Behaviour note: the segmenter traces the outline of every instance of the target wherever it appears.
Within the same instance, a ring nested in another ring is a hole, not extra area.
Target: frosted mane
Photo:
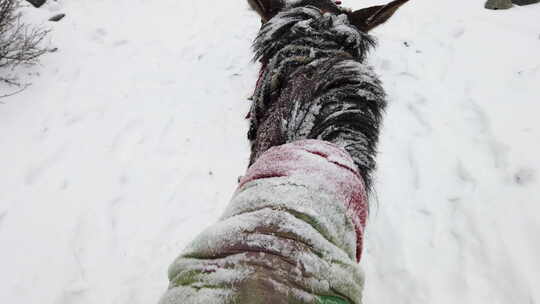
[[[304,5],[313,1],[289,1],[285,9],[263,25],[254,43],[255,58],[261,61],[263,65],[252,100],[252,105],[249,117],[251,124],[248,137],[252,142],[251,164],[255,162],[259,156],[271,147],[303,139],[317,139],[331,142],[345,149],[352,157],[368,188],[371,189],[371,174],[375,168],[376,149],[383,112],[386,104],[384,91],[378,78],[370,67],[364,61],[370,49],[375,46],[374,38],[360,30],[349,22],[347,15],[336,7],[337,14],[325,12],[313,5]]]

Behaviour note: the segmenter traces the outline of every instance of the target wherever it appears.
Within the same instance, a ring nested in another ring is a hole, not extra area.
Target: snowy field
[[[17,72],[24,81],[34,83],[26,91],[0,102],[0,303],[25,304],[133,304],[156,303],[167,287],[166,269],[189,240],[220,217],[246,167],[249,153],[246,116],[259,65],[252,63],[250,45],[261,23],[244,1],[130,0],[57,0],[38,10],[28,9],[29,20],[52,27],[50,45],[59,49],[43,58],[42,65]],[[389,23],[374,32],[380,43],[369,59],[383,79],[390,103],[381,140],[377,184],[377,198],[373,201],[363,265],[367,275],[364,303],[391,304],[536,304],[540,303],[540,29],[540,5],[517,7],[507,11],[484,11],[482,1],[460,0],[412,0]],[[49,16],[62,12],[68,16],[56,25],[44,22]],[[343,5],[354,7],[384,2],[347,0]],[[11,88],[0,86],[2,93]]]

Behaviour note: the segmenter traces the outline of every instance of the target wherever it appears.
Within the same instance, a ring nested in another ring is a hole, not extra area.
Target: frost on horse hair
[[[345,149],[351,155],[363,178],[367,188],[371,189],[371,174],[375,167],[375,158],[382,117],[386,104],[384,91],[379,80],[370,66],[365,63],[366,56],[375,45],[375,40],[367,32],[388,19],[406,0],[395,1],[389,4],[353,11],[343,8],[328,0],[283,1],[279,0],[249,0],[250,4],[261,16],[263,25],[254,43],[255,59],[262,63],[261,74],[256,86],[250,113],[250,129],[248,135],[252,145],[251,164],[268,148],[301,139],[317,139],[331,142]]]

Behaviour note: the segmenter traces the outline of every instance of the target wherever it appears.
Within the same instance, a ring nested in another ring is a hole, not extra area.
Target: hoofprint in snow
[[[167,286],[166,267],[196,234],[216,221],[229,200],[248,160],[247,125],[242,119],[250,106],[246,99],[252,91],[259,67],[251,62],[250,44],[260,25],[243,1],[196,2],[144,1],[51,2],[39,10],[27,10],[38,25],[54,13],[65,12],[67,17],[53,26],[51,45],[60,48],[38,66],[19,74],[33,86],[0,104],[0,181],[3,186],[0,197],[0,299],[7,303],[155,303]],[[366,272],[365,303],[535,303],[540,301],[539,223],[540,133],[537,122],[540,70],[540,5],[531,5],[502,12],[484,10],[482,1],[417,1],[405,6],[388,24],[374,31],[380,46],[368,57],[381,77],[390,100],[381,141],[375,199],[368,224],[365,256],[361,264]],[[345,2],[344,6],[366,6],[385,1]]]

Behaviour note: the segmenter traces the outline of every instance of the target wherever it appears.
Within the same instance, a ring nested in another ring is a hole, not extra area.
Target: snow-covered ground
[[[258,66],[251,62],[250,46],[260,22],[244,1],[138,0],[58,0],[38,10],[29,8],[27,16],[39,24],[55,13],[66,12],[67,18],[52,26],[51,45],[60,49],[44,58],[41,65],[20,73],[24,81],[34,82],[29,89],[0,103],[0,303],[87,304],[155,303],[167,287],[166,269],[189,240],[219,218],[247,165],[248,152],[246,114],[249,104],[246,99],[254,88]],[[540,111],[540,4],[505,11],[484,11],[482,1],[460,0],[448,1],[412,0],[387,24],[374,32],[380,43],[370,59],[384,81],[390,104],[381,141],[377,185],[378,196],[372,206],[363,266],[366,271],[365,303],[413,303],[417,304],[540,303]],[[343,5],[356,7],[385,1],[348,1]]]

